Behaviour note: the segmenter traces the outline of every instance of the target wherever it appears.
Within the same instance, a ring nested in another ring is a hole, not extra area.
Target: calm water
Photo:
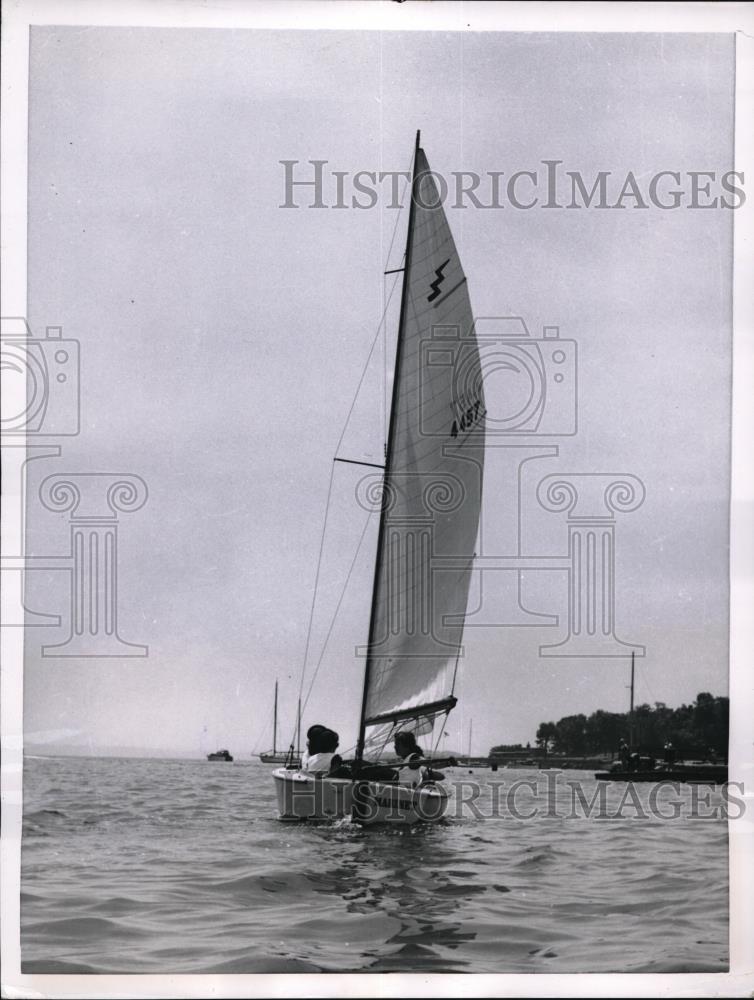
[[[685,819],[635,819],[636,809],[626,803],[619,819],[569,818],[571,790],[562,780],[581,779],[588,799],[596,789],[591,773],[568,771],[552,793],[537,772],[448,771],[454,782],[478,780],[483,787],[474,806],[494,819],[460,815],[457,795],[443,824],[409,829],[363,830],[346,821],[324,826],[281,824],[277,819],[269,769],[261,764],[78,758],[28,758],[25,765],[22,894],[23,972],[168,973],[297,971],[642,972],[723,971],[727,966],[727,834],[724,820],[689,818],[691,786],[682,786]],[[537,788],[522,787],[513,804],[526,814],[536,805],[545,815],[527,821],[512,817],[503,791],[494,802],[490,781],[538,780]],[[626,786],[614,785],[607,796],[611,814],[619,807]],[[642,802],[647,802],[651,785],[635,786]],[[674,795],[670,789],[660,804],[667,814]],[[711,791],[711,805],[720,802],[720,791]]]

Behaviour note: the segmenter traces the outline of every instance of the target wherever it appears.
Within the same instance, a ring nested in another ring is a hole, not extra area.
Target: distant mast
[[[634,746],[634,698],[635,676],[635,652],[632,650],[631,661],[630,703],[629,726],[629,743],[632,750]]]
[[[274,698],[273,732],[273,754],[277,753],[276,752],[277,720],[278,706],[278,682],[277,679],[275,683]]]

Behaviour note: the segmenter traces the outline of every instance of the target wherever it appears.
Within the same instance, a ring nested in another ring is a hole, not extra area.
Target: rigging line
[[[439,743],[441,739],[444,734],[446,724],[449,716],[450,710],[448,710],[442,718],[442,720],[436,740],[433,748],[433,752],[437,752],[439,748]]]
[[[394,736],[396,729],[397,723],[394,721],[393,723],[386,733],[384,741],[378,752],[378,759],[380,759],[384,753],[387,746],[390,741]]]
[[[340,448],[345,436],[358,396],[367,373],[368,368],[387,316],[387,312],[399,279],[397,277],[393,279],[393,284],[386,303],[359,380],[347,415],[344,422],[343,429],[335,449],[336,455]]]
[[[305,698],[302,704],[302,713],[308,703],[317,674],[323,661],[330,637],[334,628],[335,622],[344,598],[346,590],[355,566],[372,517],[372,512],[370,512],[367,517],[352,561],[345,581],[322,648],[319,659],[316,666]]]
[[[343,756],[347,756],[353,752],[355,752],[357,744],[355,743],[343,749],[342,754]]]
[[[394,721],[386,725],[387,727],[382,735],[379,733],[366,739],[366,743],[370,748],[379,747],[375,760],[381,759],[387,745],[393,738],[398,727],[398,723]],[[353,744],[344,750],[344,755],[356,749],[357,744]],[[384,739],[380,747],[380,741],[384,735]]]
[[[335,461],[344,461],[336,458],[331,466],[331,472],[328,489],[325,511],[325,515],[319,549],[312,601],[310,612],[298,697],[302,697],[310,647],[319,581],[322,563],[335,471]],[[388,308],[399,279],[395,277],[380,323],[378,327],[358,385],[336,449],[336,454],[345,436],[346,430],[370,361],[373,352],[379,338],[380,330],[385,320]],[[302,709],[302,713],[311,692],[311,683]],[[356,556],[360,549],[366,529],[366,525],[358,546]],[[328,639],[334,625],[334,616],[328,634]],[[315,676],[321,662],[321,657],[315,672]],[[349,570],[349,580],[351,574]]]
[[[311,606],[303,661],[298,695],[300,700],[302,695],[305,675],[311,639],[316,602],[318,583],[321,569],[326,531],[330,508],[330,503],[335,471],[335,467],[332,463],[325,510],[325,514],[321,537]]]
[[[326,530],[329,513],[335,468],[334,463],[331,467],[331,473],[326,504],[325,516],[320,544],[311,609],[310,613],[299,691],[299,698],[302,694],[308,659],[316,602],[318,581],[320,575]],[[379,338],[381,329],[385,323],[389,306],[399,280],[396,273],[388,297],[385,303],[379,323],[347,416],[335,450],[336,455],[344,439],[352,413],[367,371],[373,353]],[[389,262],[398,229],[398,225],[403,211],[406,191],[412,188],[410,178],[404,188],[394,226],[385,263]],[[356,555],[360,549],[366,530],[366,524],[358,545]],[[303,711],[310,695],[313,683],[313,677],[305,702],[302,706]],[[319,668],[324,652],[324,648],[315,672],[314,677]],[[334,625],[334,615],[328,634],[327,641]],[[343,594],[338,605],[339,609]],[[406,255],[404,250],[403,259]]]
[[[254,744],[251,751],[251,756],[255,756],[260,746],[265,746],[267,742],[267,735],[271,727],[269,717],[267,722]]]
[[[409,191],[409,202],[413,194],[413,163],[415,156],[415,149],[411,155],[405,172],[406,180],[401,196],[399,207],[385,263],[385,274],[390,273],[401,274],[407,266],[407,244],[404,248],[400,263],[401,267],[387,270],[390,266],[390,259],[398,228],[398,223],[403,213],[406,194]],[[383,433],[384,449],[386,454],[386,446],[389,417],[388,361],[387,326],[385,332],[383,348],[383,397],[381,401],[384,415]],[[384,298],[385,279],[383,275],[383,302]],[[386,313],[390,298],[383,309]],[[394,284],[390,294],[391,299],[395,288]],[[382,103],[379,108],[382,114]]]
[[[387,735],[384,742],[378,752],[376,759],[380,759],[384,750],[391,738],[396,727],[396,723],[392,723],[387,731]],[[380,740],[375,737],[371,737],[367,742],[371,745],[378,745]],[[344,755],[356,750],[357,744],[354,744],[343,751]]]
[[[305,650],[298,696],[302,695],[309,651],[316,603],[318,581],[320,574],[334,475],[334,465],[332,465],[323,528],[318,558],[312,602],[305,646]],[[389,306],[399,280],[397,276],[393,282],[386,302],[368,355],[337,445],[335,450],[336,455],[344,439],[354,407],[382,328],[385,323]],[[402,195],[388,250],[387,262],[390,258],[404,205],[405,193],[411,185],[408,180]],[[363,534],[359,544],[360,549]]]
[[[468,612],[468,597],[467,599],[467,606],[463,614],[464,621],[461,625],[461,632],[456,655],[452,682],[451,687],[451,697],[454,693],[460,658],[461,649],[463,638],[463,631],[465,624],[465,619]],[[469,561],[463,569],[462,572],[466,572],[467,569],[473,566],[477,553],[475,552],[472,556]]]
[[[342,443],[355,405],[371,359],[378,341],[380,333],[385,323],[389,306],[400,278],[395,277],[387,299],[384,304],[381,317],[350,407],[343,428],[341,435],[335,450],[336,455]],[[397,232],[400,219],[403,212],[406,191],[411,185],[410,179],[404,188],[394,226],[385,262],[389,263]],[[402,258],[402,262],[405,258],[405,249]],[[384,299],[384,281],[383,283],[383,301]]]
[[[380,469],[384,469],[385,465],[350,459],[336,457],[332,461],[347,464],[351,464],[370,467]]]
[[[404,202],[406,193],[411,187],[411,174],[414,155],[413,151],[407,168],[403,175],[408,175],[402,193],[395,225],[394,225],[390,243],[385,261],[387,265],[390,260],[390,256],[394,244],[400,217],[404,208]],[[403,256],[405,259],[405,249]]]
[[[456,655],[455,662],[450,694],[452,697],[454,694],[455,687],[460,657],[460,643]]]
[[[332,464],[327,496],[324,521],[320,542],[315,579],[304,653],[299,691],[299,697],[302,696],[309,652],[318,590],[318,583],[320,576],[326,531],[329,515],[335,469],[334,462],[340,460],[336,458]],[[344,439],[351,416],[373,352],[379,338],[381,328],[385,320],[388,308],[398,281],[397,277],[394,282],[374,338],[338,442],[335,450],[336,455]]]
[[[636,672],[637,679],[642,681],[643,685],[648,692],[653,702],[656,703],[657,699],[655,694],[653,690],[645,673],[641,673],[638,669]],[[638,684],[635,686],[638,687]]]

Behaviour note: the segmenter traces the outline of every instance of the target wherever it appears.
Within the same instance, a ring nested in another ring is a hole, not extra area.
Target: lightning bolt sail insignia
[[[445,268],[451,260],[447,258],[435,271],[436,278],[430,285],[432,292],[427,298],[427,302],[431,302],[440,295],[440,287],[445,278],[443,273]]]

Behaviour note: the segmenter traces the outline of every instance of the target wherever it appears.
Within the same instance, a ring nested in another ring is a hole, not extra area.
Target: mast
[[[635,652],[632,650],[631,663],[630,703],[629,728],[629,744],[632,750],[633,749],[634,743],[634,693],[635,671]]]
[[[275,683],[274,702],[273,729],[273,754],[276,753],[277,722],[278,702],[278,682],[277,679]]]
[[[355,757],[357,762],[363,759],[366,726],[365,722],[372,658],[371,648],[373,639],[376,611],[376,596],[382,569],[389,477],[393,456],[398,397],[400,381],[399,375],[402,361],[405,320],[408,296],[411,248],[414,227],[416,175],[418,152],[420,144],[420,131],[417,129],[411,180],[411,190],[402,289],[390,414],[382,497],[370,616],[369,635],[365,668],[362,701],[360,714],[358,738]]]
[[[300,745],[301,725],[301,700],[300,696],[298,700],[297,713],[296,742],[296,754],[300,757],[301,749]]]
[[[473,720],[470,720],[469,728],[468,749],[468,757],[471,758],[471,754],[472,732]]]

